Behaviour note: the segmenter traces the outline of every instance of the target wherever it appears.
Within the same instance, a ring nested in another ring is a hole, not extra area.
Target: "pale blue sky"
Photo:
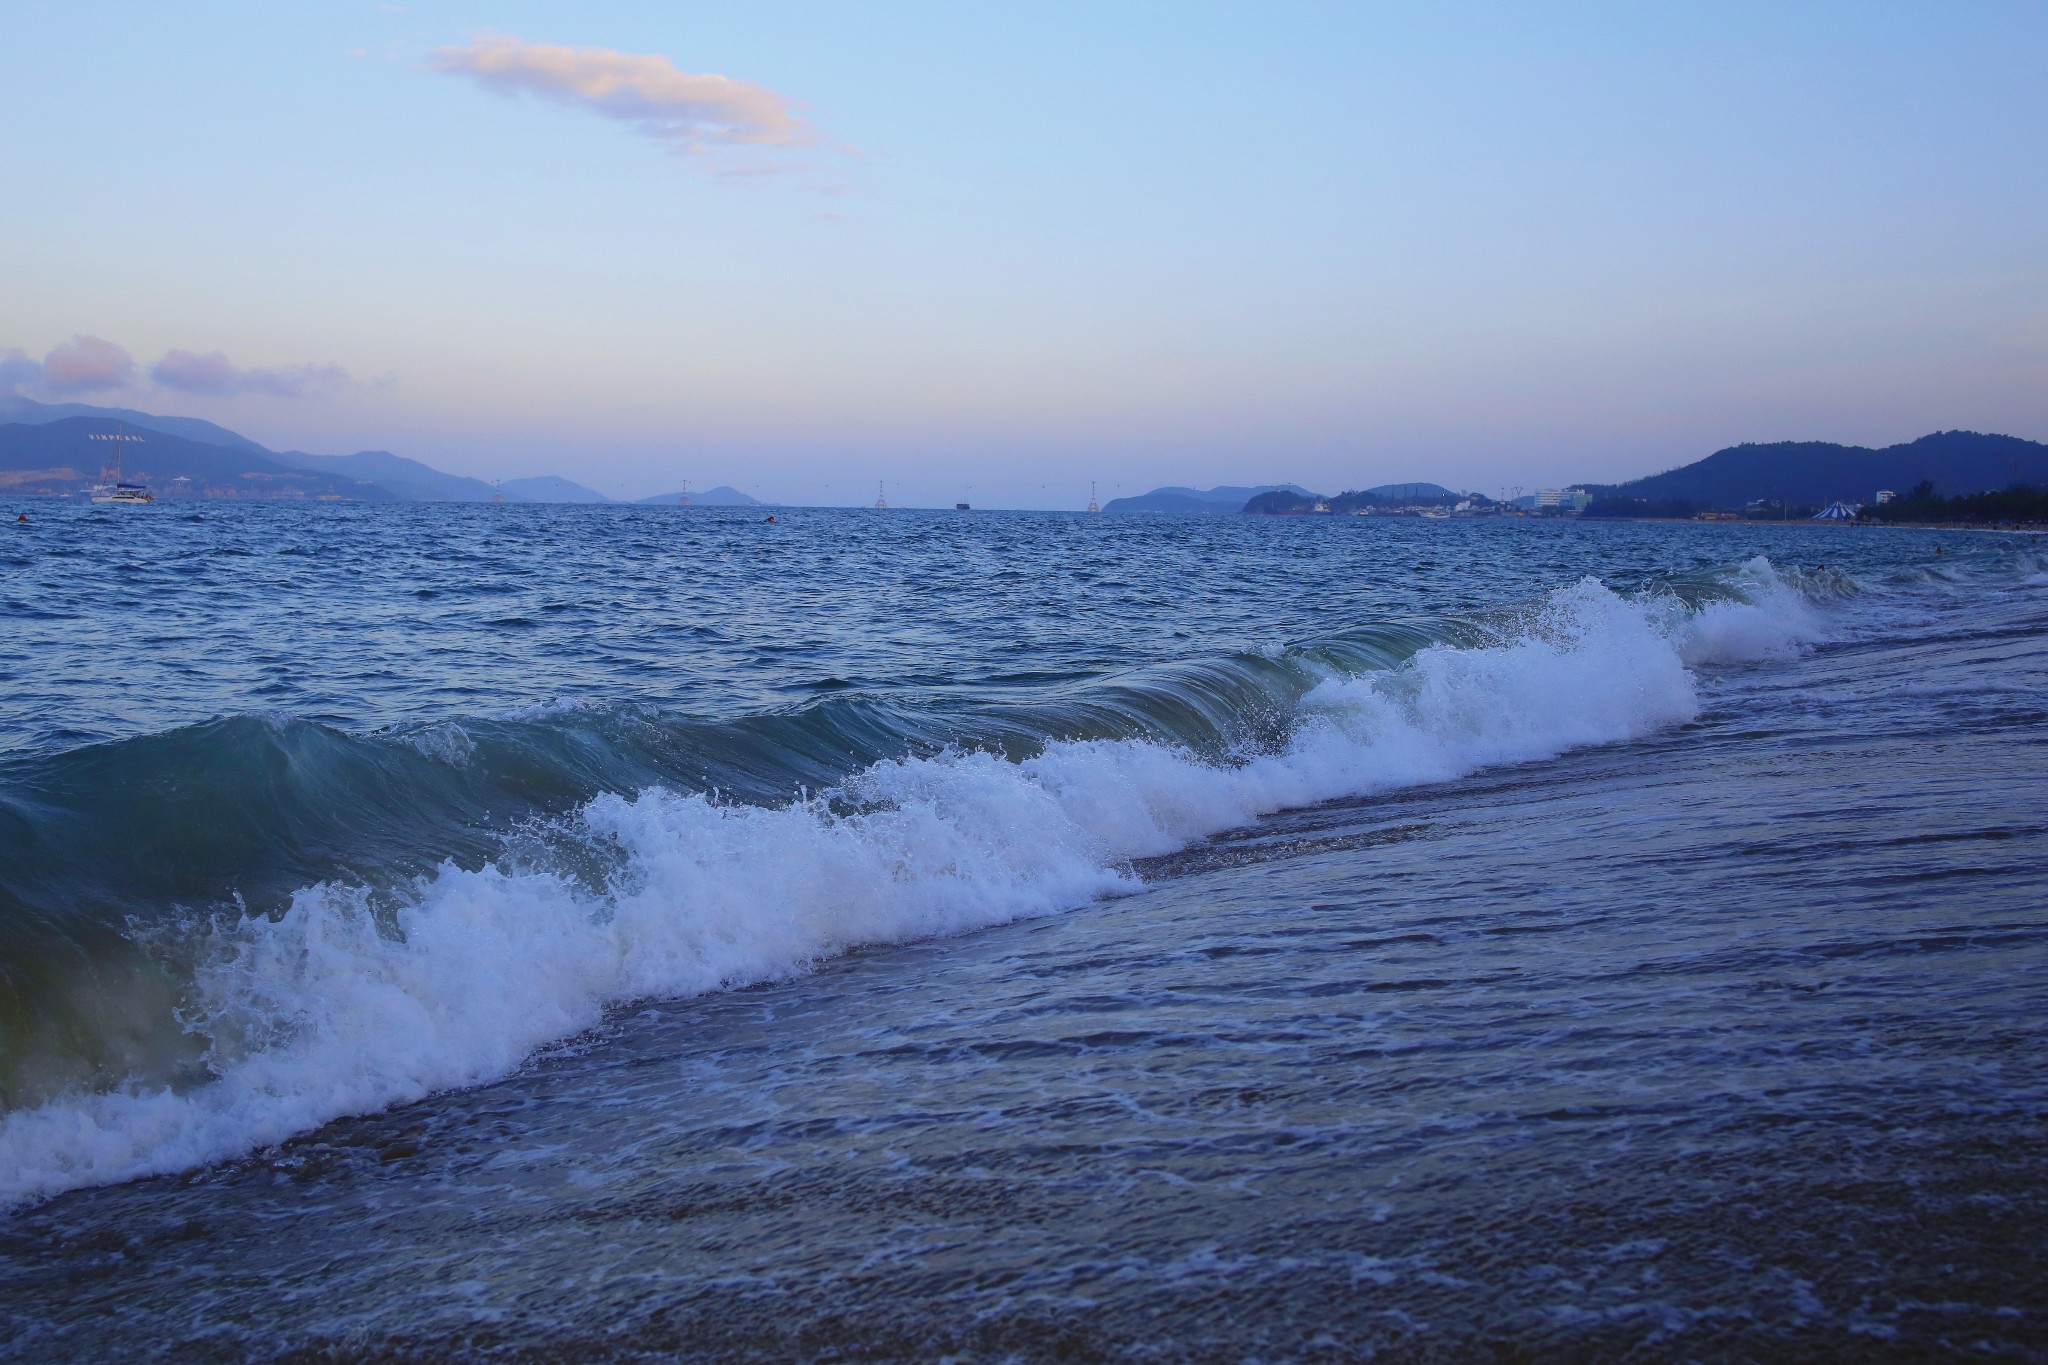
[[[1239,4],[463,3],[11,5],[1,46],[0,344],[36,360],[80,333],[124,346],[140,366],[130,385],[74,397],[211,417],[272,445],[330,452],[383,447],[481,477],[557,472],[620,496],[725,482],[779,500],[858,501],[887,478],[893,502],[1063,506],[1165,483],[1293,481],[1328,490],[1417,477],[1484,489],[1643,474],[1742,440],[1805,438],[1885,443],[1956,426],[2048,439],[2048,4],[1581,6]],[[654,58],[773,91],[815,135],[807,146],[733,144],[690,155],[587,107],[487,89],[435,54],[492,37]],[[195,393],[152,382],[149,370],[173,349],[288,376],[241,393]],[[289,381],[306,366],[340,366],[347,382]]]

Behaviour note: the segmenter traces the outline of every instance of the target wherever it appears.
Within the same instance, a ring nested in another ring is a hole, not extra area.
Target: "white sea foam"
[[[1721,603],[1690,616],[1623,599],[1590,580],[1554,593],[1520,638],[1489,649],[1426,648],[1397,670],[1325,680],[1308,695],[1294,740],[1284,751],[1225,768],[1155,744],[1122,740],[1057,744],[1021,764],[974,752],[879,764],[832,792],[782,808],[735,806],[658,789],[594,799],[578,815],[582,836],[613,851],[620,870],[601,892],[545,870],[444,868],[418,885],[393,934],[380,929],[363,890],[324,884],[301,891],[281,919],[245,919],[217,929],[213,956],[197,978],[188,1022],[213,1040],[214,1081],[177,1093],[163,1088],[74,1096],[0,1117],[0,1202],[14,1203],[70,1188],[192,1167],[280,1141],[335,1118],[506,1075],[537,1047],[593,1026],[608,1006],[635,998],[681,996],[789,976],[855,945],[951,934],[1064,909],[1135,887],[1127,860],[1169,851],[1279,809],[1462,775],[1488,765],[1535,760],[1581,746],[1627,740],[1691,718],[1698,707],[1689,663],[1771,657],[1797,645],[1811,612],[1760,563],[1745,571],[1745,603]]]
[[[1769,561],[1759,556],[1740,567],[1733,583],[1741,599],[1709,602],[1684,620],[1677,632],[1682,660],[1691,667],[1793,658],[1823,634],[1820,618],[1806,596],[1781,578]]]

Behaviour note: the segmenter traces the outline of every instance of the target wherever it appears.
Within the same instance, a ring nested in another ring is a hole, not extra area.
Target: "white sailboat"
[[[113,462],[110,471],[103,469],[100,483],[90,489],[90,500],[95,503],[147,504],[154,501],[154,495],[145,484],[124,482],[121,473],[121,448],[124,443],[141,443],[142,437],[126,434],[124,424],[114,433],[89,433],[89,439],[113,442]]]

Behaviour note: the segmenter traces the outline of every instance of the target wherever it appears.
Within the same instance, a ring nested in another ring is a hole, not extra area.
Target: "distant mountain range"
[[[105,419],[176,436],[201,444],[220,446],[275,459],[275,454],[254,441],[204,419],[159,416],[125,408],[110,408],[78,403],[45,404],[16,396],[0,395],[0,423],[42,424],[77,417]]]
[[[1932,481],[1936,495],[1949,496],[2048,482],[2048,444],[2007,436],[1952,430],[1879,449],[1820,442],[1746,444],[1722,450],[1686,466],[1616,485],[1585,485],[1594,495],[1594,510],[1613,512],[1642,507],[1665,512],[1683,509],[1739,509],[1758,501],[1797,506],[1825,505],[1837,499],[1853,503],[1872,503],[1879,489],[1903,493],[1923,479]]]
[[[612,498],[564,478],[545,476],[491,482],[444,472],[384,450],[331,455],[271,450],[211,421],[75,403],[49,404],[0,395],[0,493],[71,494],[96,484],[110,444],[89,439],[124,427],[147,435],[122,451],[124,472],[166,496],[485,502],[608,503]],[[1594,495],[1589,515],[1687,515],[1703,509],[1740,509],[1760,502],[1787,507],[1872,502],[1881,488],[1902,493],[1926,479],[1939,497],[2048,484],[2048,444],[2002,435],[1950,431],[1879,449],[1820,442],[1748,444],[1727,448],[1686,466],[1616,485],[1582,485]],[[1299,513],[1323,503],[1333,511],[1448,503],[1460,496],[1435,483],[1394,483],[1328,497],[1293,484],[1192,488],[1172,485],[1108,502],[1103,512],[1220,515],[1244,512]],[[752,507],[762,503],[726,485],[690,494],[691,506]],[[681,492],[638,499],[641,504],[675,505]]]
[[[608,503],[612,498],[557,475],[505,480],[500,485],[436,470],[421,462],[382,450],[332,456],[271,449],[209,421],[76,403],[48,404],[0,395],[0,493],[75,493],[97,482],[107,446],[87,438],[125,428],[146,433],[141,442],[124,448],[123,471],[150,485],[159,494],[251,498],[340,498],[377,501],[440,501],[546,503]],[[760,506],[738,491],[722,487],[691,497],[694,506]],[[646,503],[675,503],[676,494],[639,500]]]
[[[152,430],[138,443],[122,445],[121,465],[124,479],[148,484],[161,496],[260,498],[307,498],[396,501],[400,496],[380,484],[332,473],[295,468],[271,456]],[[94,442],[91,436],[115,432],[118,423],[101,418],[74,416],[41,423],[0,425],[0,492],[42,494],[78,492],[99,482],[102,462],[111,463],[111,443]]]

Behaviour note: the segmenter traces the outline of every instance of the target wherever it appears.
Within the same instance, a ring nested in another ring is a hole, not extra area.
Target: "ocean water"
[[[1817,527],[1157,517],[521,506],[70,506],[0,502],[0,1357],[26,1360],[1339,1359],[2048,1359],[2048,546],[2026,536]]]

